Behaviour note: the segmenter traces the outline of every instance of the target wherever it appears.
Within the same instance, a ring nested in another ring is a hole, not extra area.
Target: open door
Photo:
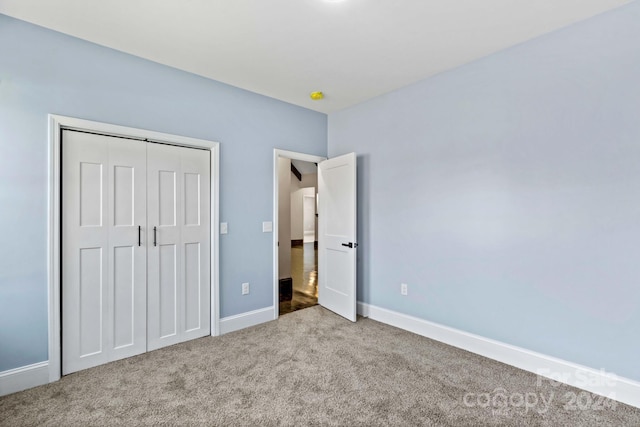
[[[323,161],[318,166],[318,216],[319,238],[318,271],[319,281],[319,304],[328,309],[352,321],[356,321],[356,198],[356,153],[352,153]]]

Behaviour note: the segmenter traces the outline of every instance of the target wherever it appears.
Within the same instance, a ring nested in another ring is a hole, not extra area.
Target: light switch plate
[[[265,232],[272,232],[273,230],[273,225],[271,221],[267,221],[262,223],[262,231]]]
[[[222,222],[221,224],[220,222],[220,234],[227,234],[228,232],[228,224],[226,222]]]

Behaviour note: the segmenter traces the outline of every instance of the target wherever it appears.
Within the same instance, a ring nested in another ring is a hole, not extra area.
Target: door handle
[[[141,227],[139,224],[138,229],[138,246],[141,246]]]
[[[342,243],[342,246],[349,247],[349,248],[353,248],[358,246],[357,243],[347,242],[349,243]]]
[[[154,234],[154,238],[153,245],[156,246],[157,246],[157,227],[154,226],[153,228]]]

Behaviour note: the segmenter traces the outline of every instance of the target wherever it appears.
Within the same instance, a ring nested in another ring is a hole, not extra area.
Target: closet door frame
[[[210,180],[210,214],[211,249],[210,253],[211,279],[211,336],[219,336],[219,182],[219,143],[211,141],[128,127],[51,114],[48,116],[49,132],[48,157],[48,249],[47,259],[48,281],[48,318],[49,382],[58,381],[61,376],[61,267],[61,211],[62,207],[61,194],[61,155],[62,129],[68,129],[96,133],[158,143],[209,150],[211,171]]]

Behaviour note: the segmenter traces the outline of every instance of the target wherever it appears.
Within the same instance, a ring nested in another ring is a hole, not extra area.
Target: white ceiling
[[[311,109],[327,113],[350,106],[543,34],[624,4],[631,0],[347,0],[339,2],[319,0],[0,0],[0,13],[8,15],[128,53]],[[327,95],[323,101],[311,101],[308,93],[319,90]]]

